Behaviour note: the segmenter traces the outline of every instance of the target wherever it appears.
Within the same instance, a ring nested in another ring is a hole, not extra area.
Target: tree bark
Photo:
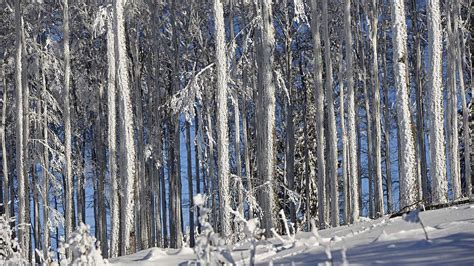
[[[311,0],[311,15],[312,13],[311,27],[313,39],[314,67],[315,90],[316,120],[316,130],[317,168],[318,196],[318,208],[319,226],[324,228],[325,221],[327,218],[325,217],[326,199],[326,180],[324,139],[324,93],[322,79],[322,67],[320,35],[320,31],[319,12],[317,2],[316,0]],[[307,220],[308,225],[307,226],[308,232],[310,229],[310,221]]]
[[[130,250],[130,235],[133,230],[134,212],[134,201],[133,197],[135,173],[135,151],[133,137],[133,131],[134,127],[130,88],[129,87],[128,66],[125,40],[124,9],[124,0],[117,0],[114,4],[114,26],[115,44],[116,74],[120,103],[120,116],[122,120],[120,124],[120,138],[121,142],[120,149],[120,154],[122,158],[121,173],[123,195],[121,199],[121,237],[122,235],[121,255],[126,255]]]
[[[403,0],[392,0],[392,8],[393,44],[394,51],[393,56],[395,80],[396,89],[397,111],[398,126],[400,131],[401,162],[400,177],[400,209],[407,207],[412,208],[417,198],[416,183],[416,172],[414,140],[413,136],[409,106],[409,96],[406,84],[406,63],[407,49],[406,20]]]
[[[349,157],[348,164],[349,169],[350,199],[350,209],[351,209],[349,221],[353,223],[358,222],[359,218],[359,193],[358,189],[359,185],[358,156],[358,143],[356,133],[357,133],[356,118],[356,107],[355,92],[353,72],[353,47],[351,27],[351,0],[344,0],[344,24],[345,46],[346,73],[348,97],[347,105],[348,104],[348,157]]]

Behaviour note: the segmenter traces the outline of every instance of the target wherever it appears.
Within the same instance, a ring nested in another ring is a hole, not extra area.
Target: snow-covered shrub
[[[206,201],[206,197],[202,194],[198,194],[193,198],[195,206],[199,208],[199,222],[201,226],[201,233],[196,239],[196,243],[194,249],[194,251],[201,265],[208,265],[235,264],[226,245],[225,240],[220,238],[218,233],[215,233],[212,226],[209,222],[209,217],[208,215],[210,211],[209,209],[204,207]]]
[[[20,248],[17,240],[13,237],[13,233],[10,224],[11,221],[7,220],[3,214],[0,218],[0,265],[10,265],[26,264],[26,260],[22,257]]]
[[[107,264],[107,261],[103,259],[102,255],[100,250],[99,243],[94,237],[90,235],[90,226],[85,224],[81,223],[71,235],[66,243],[62,244],[59,250],[61,255],[60,264],[64,266],[64,263],[69,264],[81,266],[91,265],[96,265],[98,266]],[[69,261],[66,261],[64,254],[67,249],[70,249],[72,256]]]
[[[255,218],[247,220],[238,212],[231,210],[231,212],[235,217],[234,222],[241,224],[240,228],[243,228],[243,232],[245,235],[245,240],[250,242],[251,246],[250,245],[250,250],[249,265],[254,265],[255,263],[256,248],[257,244],[257,239],[260,239],[263,234],[264,230],[260,229],[259,220]]]

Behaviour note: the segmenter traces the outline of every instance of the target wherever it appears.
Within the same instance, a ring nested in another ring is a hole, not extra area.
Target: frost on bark
[[[9,178],[7,157],[6,136],[6,119],[7,113],[6,115],[7,109],[7,86],[5,72],[5,68],[2,62],[0,77],[2,80],[3,91],[2,106],[2,116],[0,133],[2,149],[2,165],[3,181],[2,179],[3,185],[2,189],[3,191],[3,199],[1,199],[3,202],[3,208],[6,221],[9,219],[9,195],[8,190]]]
[[[339,195],[338,186],[338,166],[337,141],[336,124],[333,94],[333,82],[332,84],[333,76],[331,54],[331,46],[329,33],[328,4],[328,0],[322,0],[322,33],[324,41],[325,54],[324,58],[325,60],[326,72],[325,89],[327,98],[328,126],[328,148],[329,152],[328,169],[328,175],[331,199],[330,200],[331,226],[335,227],[339,225],[339,210],[338,193]]]
[[[275,45],[274,32],[272,14],[272,0],[259,0],[261,11],[261,28],[259,60],[258,86],[259,102],[261,112],[260,119],[257,123],[257,164],[258,178],[262,185],[261,204],[263,213],[262,224],[265,229],[265,237],[272,237],[273,219],[273,183],[274,167],[273,163],[274,159],[274,150],[273,146],[274,142],[273,138],[275,129],[275,88],[273,82],[273,53]]]
[[[23,102],[22,79],[22,53],[21,30],[22,25],[21,21],[22,19],[20,1],[15,1],[15,88],[16,94],[15,92],[16,120],[16,155],[15,153],[16,161],[16,172],[18,188],[18,209],[19,207],[18,216],[18,223],[22,224],[26,223],[25,203],[25,179],[24,172],[23,124]],[[25,226],[18,226],[18,241],[22,250],[24,258],[28,255],[25,248],[27,244],[25,236],[27,233]]]
[[[349,174],[348,179],[350,190],[349,192],[350,196],[350,222],[357,222],[359,219],[359,195],[358,158],[358,143],[356,135],[357,131],[356,122],[356,115],[355,92],[353,76],[353,64],[352,43],[351,20],[351,0],[344,0],[344,15],[345,49],[346,70],[347,88],[348,96],[347,94],[348,124],[348,160]]]
[[[372,54],[371,70],[373,97],[373,128],[374,132],[373,145],[374,156],[373,165],[375,172],[374,180],[375,192],[375,217],[381,217],[384,213],[383,190],[382,171],[381,167],[382,163],[381,152],[381,136],[380,87],[378,68],[378,55],[377,46],[378,35],[377,37],[378,29],[378,23],[377,0],[371,0],[370,17],[370,38]]]
[[[232,232],[231,222],[229,184],[230,175],[229,168],[228,134],[227,115],[227,67],[225,45],[225,33],[224,18],[222,2],[219,0],[214,0],[214,15],[216,31],[216,59],[217,81],[217,137],[218,159],[219,200],[221,228],[221,236],[228,240]]]
[[[319,26],[319,17],[317,1],[313,0],[311,2],[311,12],[312,18],[311,23],[311,27],[313,39],[314,66],[315,92],[316,118],[316,127],[317,169],[318,195],[318,208],[319,220],[320,226],[324,224],[325,219],[326,197],[326,178],[324,146],[324,93],[322,79],[322,67],[321,48]],[[307,221],[309,226],[309,221]]]
[[[431,90],[429,99],[430,119],[430,169],[432,181],[432,202],[436,204],[447,202],[447,185],[444,137],[444,125],[442,75],[442,36],[440,8],[439,0],[428,0],[427,5],[428,34],[429,56],[428,87]]]
[[[63,95],[64,99],[63,108],[63,114],[65,138],[65,161],[64,178],[65,182],[64,186],[65,190],[65,238],[68,239],[72,232],[72,216],[73,204],[72,197],[73,193],[72,170],[72,161],[71,155],[72,147],[71,136],[72,138],[71,125],[70,102],[69,98],[70,92],[70,62],[69,39],[69,19],[68,0],[63,0],[63,23],[64,45],[64,90]]]
[[[462,130],[463,134],[464,158],[464,168],[465,166],[464,174],[466,182],[466,194],[470,197],[472,193],[472,178],[471,151],[472,153],[471,146],[473,140],[470,135],[469,116],[469,111],[466,98],[466,93],[463,69],[464,49],[465,49],[464,44],[463,33],[458,27],[461,23],[461,15],[460,11],[461,7],[461,0],[457,0],[456,3],[454,19],[455,19],[455,26],[454,26],[456,33],[455,35],[458,41],[457,46],[457,55],[456,57],[457,61],[456,65],[459,79],[459,84],[462,108],[463,120],[463,126]],[[471,96],[471,102],[474,97]],[[471,109],[473,106],[471,104]],[[472,77],[471,80],[472,83]]]
[[[453,201],[461,197],[461,189],[459,153],[459,145],[458,137],[459,139],[458,124],[458,106],[456,84],[456,64],[458,55],[457,50],[456,30],[453,26],[453,22],[456,18],[452,18],[452,5],[446,5],[447,25],[447,83],[448,96],[447,115],[447,126],[448,152],[450,175],[452,181]]]
[[[115,44],[112,19],[112,14],[109,14],[107,20],[107,58],[108,70],[107,91],[108,123],[108,158],[110,181],[110,208],[111,216],[110,221],[111,225],[110,242],[110,257],[114,257],[118,256],[119,232],[119,201],[117,171],[117,162],[116,155],[117,157],[116,122],[116,89],[115,82],[116,78],[115,57]]]
[[[349,187],[348,180],[347,142],[347,133],[345,123],[345,109],[344,90],[343,67],[342,60],[341,60],[339,70],[339,78],[340,100],[340,127],[341,133],[342,155],[341,161],[342,163],[342,170],[343,192],[344,207],[343,216],[344,224],[348,224],[349,210],[349,196],[348,191]],[[342,54],[340,58],[342,59]]]
[[[409,105],[409,97],[406,80],[406,73],[407,39],[404,4],[403,0],[392,0],[392,19],[393,41],[393,55],[396,95],[397,120],[400,134],[400,145],[401,159],[399,175],[400,179],[400,209],[413,205],[417,199],[416,176],[415,152]]]
[[[124,0],[117,0],[114,4],[114,23],[115,45],[116,79],[118,87],[120,103],[119,109],[122,120],[120,124],[120,134],[121,146],[120,144],[121,168],[122,190],[120,219],[121,221],[121,254],[126,255],[130,250],[130,234],[133,230],[134,212],[134,201],[133,197],[134,193],[135,165],[135,153],[133,135],[134,126],[130,87],[129,86],[128,67],[125,38],[124,11]]]

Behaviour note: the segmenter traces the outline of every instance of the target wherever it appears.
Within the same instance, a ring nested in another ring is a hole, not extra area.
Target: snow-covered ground
[[[450,265],[457,264],[474,265],[474,205],[462,205],[443,209],[421,212],[419,216],[426,227],[430,241],[426,241],[424,232],[420,224],[407,222],[401,217],[391,218],[386,217],[375,220],[365,220],[355,225],[345,226],[323,230],[316,233],[301,232],[294,237],[295,241],[285,236],[281,239],[262,240],[258,241],[256,260],[256,265],[268,265],[271,261],[275,265],[313,265],[332,261],[335,265],[345,264],[445,264]],[[179,250],[168,250],[153,248],[135,254],[109,260],[115,265],[182,265],[193,264],[197,261],[192,249],[186,248]],[[249,265],[249,243],[238,243],[232,247],[232,258],[240,265]]]

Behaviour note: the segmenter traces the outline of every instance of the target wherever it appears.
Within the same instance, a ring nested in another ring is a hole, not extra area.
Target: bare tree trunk
[[[384,102],[384,106],[383,110],[385,133],[384,131],[385,147],[385,160],[386,174],[387,196],[387,213],[392,213],[393,211],[392,182],[391,162],[390,143],[390,135],[391,127],[390,120],[389,97],[389,87],[388,83],[386,57],[387,56],[386,51],[387,44],[386,41],[386,34],[385,27],[384,27],[382,40],[383,40],[382,48],[383,80]],[[385,26],[385,20],[383,24]]]
[[[458,107],[456,83],[456,67],[459,56],[456,51],[457,50],[456,29],[452,27],[457,18],[453,18],[452,5],[446,4],[447,28],[447,84],[448,94],[447,117],[447,125],[446,129],[447,133],[450,176],[452,181],[453,201],[461,197],[461,184],[459,168],[460,167],[459,158],[459,149],[458,140],[459,136],[458,125]]]
[[[9,221],[9,191],[8,187],[9,183],[8,163],[7,159],[6,138],[6,134],[7,100],[7,95],[8,91],[5,72],[5,68],[2,62],[1,73],[3,89],[2,114],[0,137],[2,145],[2,159],[3,185],[2,190],[3,196],[2,201],[3,199],[3,214],[5,215],[5,219]]]
[[[378,68],[378,52],[377,48],[378,32],[378,0],[371,0],[371,7],[369,12],[370,20],[370,36],[372,52],[371,74],[373,97],[373,124],[374,136],[373,143],[374,159],[373,164],[375,177],[374,175],[375,198],[374,200],[375,206],[374,210],[375,214],[375,217],[380,217],[384,215],[383,189],[382,172],[381,166],[382,162],[381,153],[381,136],[380,93],[380,86]]]
[[[356,106],[354,82],[353,71],[353,59],[352,48],[353,44],[352,40],[351,23],[351,0],[344,0],[344,21],[345,49],[346,73],[348,96],[348,153],[349,161],[348,159],[350,192],[350,207],[351,211],[349,215],[349,222],[356,223],[359,219],[359,188],[358,153],[358,143],[356,135],[358,130],[356,124]]]
[[[19,199],[18,208],[19,209],[18,216],[18,241],[24,257],[28,257],[28,248],[27,235],[29,234],[28,227],[24,225],[27,223],[25,209],[26,205],[25,190],[25,185],[24,154],[24,137],[23,139],[24,130],[23,119],[24,121],[22,78],[22,21],[21,6],[20,1],[15,1],[15,47],[16,51],[15,58],[15,69],[16,109],[16,167],[18,190],[18,201]]]
[[[116,127],[117,123],[116,118],[116,79],[115,56],[115,38],[113,29],[112,14],[108,13],[107,24],[107,62],[108,66],[107,99],[108,115],[107,113],[108,121],[108,158],[110,181],[110,221],[111,225],[110,236],[110,251],[109,253],[110,257],[114,257],[118,256],[119,244],[119,231],[120,227],[119,212],[119,197],[117,173],[117,139]]]
[[[261,121],[258,121],[257,148],[257,164],[258,178],[262,185],[262,190],[261,205],[263,213],[262,225],[265,229],[265,237],[272,237],[273,220],[274,216],[273,211],[273,182],[274,142],[275,120],[275,88],[273,82],[273,53],[275,45],[274,32],[272,14],[272,0],[261,0],[259,2],[262,14],[262,18],[260,46],[261,50],[259,53],[260,66],[258,76],[259,97],[260,99],[259,103],[261,107]]]
[[[124,0],[117,0],[114,4],[114,20],[115,48],[116,66],[117,70],[116,75],[120,101],[120,117],[122,117],[122,121],[120,124],[120,137],[121,143],[120,152],[122,159],[121,171],[123,195],[121,199],[121,235],[122,237],[121,254],[126,255],[130,250],[130,235],[133,230],[134,212],[134,202],[133,197],[135,173],[135,151],[133,137],[133,131],[134,127],[132,107],[129,83],[127,58],[125,41],[124,16]]]
[[[189,243],[190,247],[194,247],[195,243],[194,230],[194,215],[193,192],[193,184],[192,169],[191,146],[190,122],[186,121],[185,123],[186,129],[186,140],[187,162],[187,172],[188,178],[189,210]]]
[[[316,118],[316,133],[317,141],[316,139],[317,157],[317,165],[318,199],[319,226],[324,228],[324,222],[327,218],[325,217],[326,199],[326,178],[325,169],[324,142],[324,93],[322,80],[321,51],[320,35],[319,26],[320,28],[318,4],[316,0],[311,0],[311,12],[312,16],[311,25],[313,40],[314,66],[315,92]],[[306,220],[308,224],[307,229],[310,230],[310,221]]]
[[[64,178],[65,182],[64,186],[65,192],[65,211],[65,238],[68,239],[72,232],[72,218],[73,202],[72,198],[73,190],[72,161],[71,154],[72,148],[71,139],[72,135],[71,126],[70,103],[69,94],[70,96],[70,70],[69,31],[69,17],[68,0],[63,0],[63,23],[64,45],[64,62],[65,60],[64,69],[64,90],[63,94],[64,98],[63,111],[63,116],[65,131],[65,161]],[[71,250],[68,250],[67,255],[69,258],[71,255]]]
[[[423,92],[422,74],[423,70],[421,64],[421,46],[420,42],[421,36],[418,27],[418,12],[416,4],[416,0],[412,0],[412,19],[413,31],[415,35],[415,51],[416,55],[415,62],[415,77],[416,99],[416,103],[417,113],[416,117],[417,123],[417,140],[419,148],[418,148],[420,164],[422,193],[422,198],[425,202],[429,200],[429,192],[427,172],[427,166],[426,151],[425,140],[424,117]]]
[[[295,164],[295,142],[294,123],[293,119],[294,114],[293,109],[293,94],[292,85],[291,64],[292,60],[291,45],[291,41],[287,37],[286,44],[286,69],[287,73],[286,78],[286,88],[288,92],[288,96],[286,102],[286,177],[288,184],[289,189],[294,192],[295,190],[295,182],[294,178]],[[293,225],[294,229],[298,228],[296,227],[296,208],[295,203],[291,201],[290,204],[290,220]],[[287,15],[287,34],[291,33],[290,32],[290,23]],[[306,125],[306,119],[305,121],[305,127]]]
[[[342,153],[341,164],[342,170],[343,192],[344,207],[343,216],[344,224],[348,224],[349,210],[349,200],[350,202],[348,191],[349,187],[348,180],[348,163],[347,158],[348,160],[347,153],[347,135],[345,123],[345,115],[344,82],[343,75],[342,52],[339,64],[339,79],[340,101],[340,123],[341,137]]]
[[[455,31],[455,35],[457,46],[457,55],[456,53],[457,62],[456,64],[459,81],[459,85],[461,97],[461,102],[463,118],[463,131],[464,161],[464,166],[465,168],[464,173],[466,184],[466,193],[469,198],[472,192],[472,182],[471,178],[472,174],[471,163],[471,146],[472,138],[470,138],[469,117],[469,111],[467,105],[465,85],[463,68],[464,50],[464,41],[463,32],[458,28],[461,23],[461,9],[462,1],[457,0],[456,3],[454,15],[455,25],[454,27]],[[471,95],[471,99],[473,98]],[[472,13],[471,16],[472,19]],[[472,75],[471,78],[472,81]]]
[[[446,163],[445,154],[443,117],[444,119],[443,108],[442,67],[442,30],[440,8],[439,0],[428,0],[427,5],[428,35],[429,51],[429,61],[428,82],[429,80],[428,88],[431,88],[430,99],[430,169],[432,181],[432,202],[436,204],[447,202],[447,190]]]
[[[331,226],[335,227],[339,225],[338,182],[338,175],[337,171],[338,167],[337,140],[336,124],[333,94],[333,86],[332,81],[333,77],[330,47],[331,46],[329,33],[328,4],[328,0],[322,0],[322,33],[324,41],[325,54],[324,59],[325,59],[326,73],[325,88],[327,100],[328,124],[328,141],[327,139],[329,153],[328,174],[327,180],[329,179],[331,200],[330,202],[331,218]]]
[[[232,232],[230,210],[229,178],[230,180],[229,164],[227,115],[227,68],[225,46],[225,30],[223,9],[222,2],[218,0],[214,0],[214,16],[216,27],[216,59],[217,81],[217,130],[218,134],[217,138],[218,152],[218,169],[219,191],[219,199],[221,230],[221,235],[228,240]]]
[[[400,201],[400,208],[411,207],[415,202],[417,197],[416,186],[416,171],[415,152],[413,134],[411,124],[411,117],[409,107],[409,96],[406,84],[406,69],[407,41],[404,4],[403,0],[392,0],[392,12],[393,30],[394,34],[393,39],[393,43],[394,51],[393,55],[396,89],[398,126],[400,131],[400,144],[402,158],[401,162],[400,177],[400,190],[401,194]]]

